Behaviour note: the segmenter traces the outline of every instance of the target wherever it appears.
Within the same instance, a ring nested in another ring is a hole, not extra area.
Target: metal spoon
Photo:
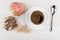
[[[52,31],[53,25],[53,17],[55,13],[56,6],[54,4],[51,8],[52,15],[51,19],[50,30],[51,31]]]

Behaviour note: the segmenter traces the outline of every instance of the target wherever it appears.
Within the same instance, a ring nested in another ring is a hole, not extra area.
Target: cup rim
[[[44,21],[45,22],[46,19],[45,18],[46,18],[45,13],[45,12],[39,9],[34,9],[30,12],[29,16],[29,20],[32,25],[38,26],[42,24],[43,24]],[[34,11],[37,11],[35,10],[40,11],[42,12],[44,16],[44,20],[43,21],[42,23],[37,25],[32,22],[31,20],[31,16]]]
[[[38,24],[36,24],[34,25],[39,25],[43,23],[45,18],[45,16],[42,11],[38,10],[33,10],[35,11],[32,11],[30,15],[30,19],[31,23],[35,24],[32,22],[31,17],[32,14],[34,13],[32,12],[39,11],[43,14],[44,18],[42,22]]]

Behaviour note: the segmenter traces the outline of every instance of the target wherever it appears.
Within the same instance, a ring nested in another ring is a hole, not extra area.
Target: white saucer
[[[48,26],[50,24],[51,18],[51,13],[50,13],[41,7],[33,7],[31,8],[26,12],[25,17],[25,22],[29,28],[30,27],[32,29],[37,30],[41,30]],[[37,11],[35,10],[41,11],[44,15],[44,19],[43,23],[42,23],[38,25],[36,25],[32,23],[30,18],[33,11]]]

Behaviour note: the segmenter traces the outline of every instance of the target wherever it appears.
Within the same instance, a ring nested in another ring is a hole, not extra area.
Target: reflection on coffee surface
[[[34,11],[31,16],[31,21],[35,24],[41,24],[44,20],[44,16],[42,12],[40,11]]]

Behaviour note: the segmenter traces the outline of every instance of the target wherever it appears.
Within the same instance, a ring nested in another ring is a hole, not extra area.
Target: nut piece
[[[20,28],[19,30],[18,28],[18,32],[22,32],[24,30]]]
[[[31,31],[29,29],[25,29],[25,32],[28,33]]]

